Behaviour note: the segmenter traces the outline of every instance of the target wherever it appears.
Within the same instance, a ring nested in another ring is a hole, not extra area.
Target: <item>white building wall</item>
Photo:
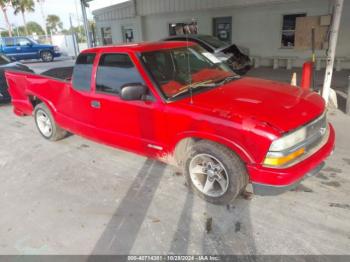
[[[238,8],[220,9],[190,12],[160,14],[143,17],[144,27],[144,40],[149,41],[157,40],[168,36],[168,27],[169,23],[190,21],[194,19],[197,21],[200,34],[212,34],[213,27],[212,20],[214,17],[227,16],[232,16],[232,42],[249,48],[252,55],[258,55],[264,57],[279,56],[296,56],[301,58],[296,64],[299,67],[304,59],[311,56],[311,52],[307,50],[303,51],[281,48],[281,39],[282,19],[284,14],[305,13],[310,16],[328,14],[329,10],[329,5],[328,0],[309,0],[301,3],[297,2],[285,4],[273,4],[261,6],[252,6],[244,8]],[[269,59],[261,61],[266,65],[272,61]],[[324,54],[324,50],[318,53]]]
[[[213,9],[228,8],[232,7],[247,6],[257,5],[262,4],[281,3],[301,1],[302,0],[133,0],[136,4],[136,9],[138,14],[142,16],[155,14],[162,13],[169,13],[180,12],[193,11]]]
[[[342,56],[349,57],[350,59],[350,1],[348,0],[344,0],[344,4],[339,33],[338,43],[337,50],[337,56]],[[350,62],[349,65],[350,67]]]
[[[97,27],[108,24],[112,25],[113,39],[113,43],[117,43],[122,41],[121,27],[125,24],[134,24],[137,29],[137,36],[136,41],[155,41],[167,37],[169,33],[169,24],[177,22],[189,22],[194,19],[198,22],[199,33],[204,34],[212,34],[213,27],[212,22],[214,17],[232,16],[232,42],[249,48],[252,55],[256,55],[267,58],[273,56],[294,56],[299,57],[295,65],[300,67],[304,60],[311,57],[311,51],[307,50],[298,50],[281,48],[281,38],[282,20],[284,14],[305,13],[309,16],[315,16],[329,14],[331,11],[330,0],[322,0],[290,1],[281,3],[265,4],[251,5],[248,7],[242,7],[244,1],[220,0],[221,1],[205,0],[136,0],[136,13],[144,15],[133,18],[117,19],[101,22],[97,22]],[[350,57],[350,0],[345,0],[338,45],[337,57]],[[268,65],[271,63],[271,59],[264,59],[261,64]],[[325,50],[319,50],[318,55],[325,56]],[[177,12],[164,12],[167,10],[177,10]],[[216,7],[212,7],[213,3],[216,3]],[[232,3],[236,3],[233,8]],[[254,0],[256,2],[263,0]]]

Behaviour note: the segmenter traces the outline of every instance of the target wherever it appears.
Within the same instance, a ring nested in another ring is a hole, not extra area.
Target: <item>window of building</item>
[[[95,54],[89,53],[83,53],[85,54],[80,54],[77,59],[76,64],[74,67],[73,76],[73,88],[77,90],[85,91],[89,91],[91,86],[91,78],[94,60],[95,58]]]
[[[101,56],[98,68],[96,78],[96,92],[112,94],[119,95],[122,87],[128,84],[143,84],[144,82],[138,71],[135,67],[129,56],[126,54],[105,54]]]
[[[101,28],[102,44],[105,45],[111,45],[112,43],[112,36],[111,27],[103,27]]]
[[[197,34],[198,32],[197,22],[195,21],[188,23],[173,23],[169,24],[169,35],[171,36],[189,34]]]
[[[294,14],[284,15],[283,18],[282,32],[281,45],[284,48],[293,48],[295,44],[295,35],[296,23],[296,19],[299,17],[304,17],[307,15],[304,13],[300,14]]]
[[[123,41],[123,42],[128,43],[134,42],[134,29],[130,27],[122,27]]]

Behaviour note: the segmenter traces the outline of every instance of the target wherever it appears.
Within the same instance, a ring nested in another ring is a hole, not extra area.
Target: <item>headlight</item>
[[[270,151],[282,151],[292,147],[305,140],[306,138],[306,128],[302,128],[292,133],[281,138],[276,140],[271,144]]]
[[[58,46],[54,46],[54,50],[55,52],[59,52],[59,47]]]
[[[306,138],[306,129],[305,127],[276,140],[272,142],[268,153],[264,161],[264,165],[274,167],[280,167],[294,160],[305,153],[306,149],[297,145],[301,144]]]

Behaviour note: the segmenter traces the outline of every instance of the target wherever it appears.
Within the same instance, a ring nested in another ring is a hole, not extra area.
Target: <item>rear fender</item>
[[[9,92],[11,96],[12,100],[13,109],[15,114],[20,116],[29,115],[33,112],[33,107],[28,97],[26,90],[27,90],[28,82],[26,78],[26,74],[22,72],[10,71],[6,70],[5,75],[8,87]]]
[[[5,74],[7,82],[9,88],[9,92],[12,98],[13,110],[15,114],[20,116],[31,115],[34,109],[34,105],[33,100],[39,100],[45,103],[51,111],[52,113],[56,113],[57,110],[53,104],[42,96],[35,93],[30,90],[30,83],[27,78],[31,74],[26,72],[10,71],[6,71]]]

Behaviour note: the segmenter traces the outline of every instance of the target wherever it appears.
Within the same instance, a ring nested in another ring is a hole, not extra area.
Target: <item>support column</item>
[[[322,95],[327,104],[328,104],[331,90],[331,85],[333,73],[334,63],[336,51],[337,42],[338,38],[340,23],[344,0],[334,0],[334,12],[332,18],[332,22],[329,43],[329,50],[328,50],[326,70],[323,88]]]

